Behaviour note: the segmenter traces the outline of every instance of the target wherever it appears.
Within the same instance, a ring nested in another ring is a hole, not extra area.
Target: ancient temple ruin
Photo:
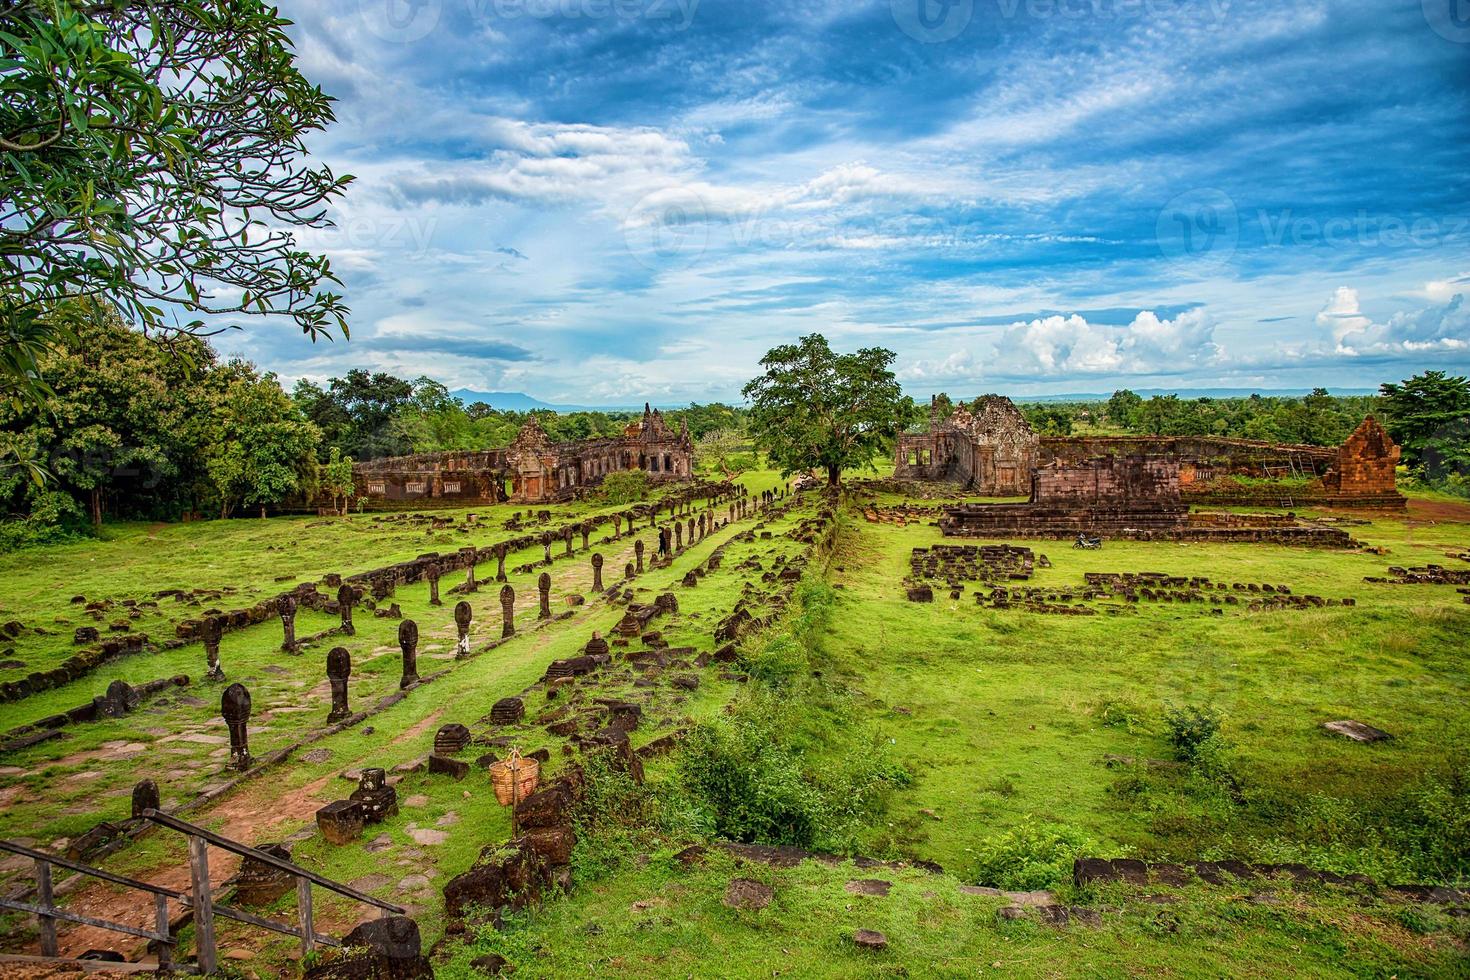
[[[934,403],[927,432],[901,434],[896,447],[895,478],[950,483],[979,496],[1028,496],[1033,502],[1049,499],[1053,481],[1066,481],[1071,471],[1085,482],[1102,473],[1123,472],[1127,465],[1099,464],[1099,460],[1168,459],[1176,475],[1174,497],[1199,505],[1284,506],[1320,505],[1375,508],[1403,508],[1406,499],[1396,490],[1395,470],[1401,451],[1381,425],[1370,415],[1340,447],[1298,445],[1210,436],[1038,436],[1008,397],[985,395],[968,408],[962,403],[948,419],[941,419]],[[1037,495],[1036,478],[1046,484]]]
[[[642,470],[658,482],[688,479],[693,467],[693,445],[686,422],[675,430],[658,411],[646,405],[642,417],[630,423],[618,437],[554,443],[533,415],[525,424],[507,449],[455,451],[371,460],[353,465],[357,497],[367,509],[481,506],[504,502],[535,504],[567,501],[594,487],[609,473]]]
[[[928,432],[902,435],[898,439],[895,478],[950,482],[982,495],[1009,496],[1029,494],[1031,487],[1031,474],[1038,464],[1040,439],[1010,399],[999,395],[984,395],[975,402],[973,410],[961,405],[945,420],[938,418],[937,403],[932,402]]]

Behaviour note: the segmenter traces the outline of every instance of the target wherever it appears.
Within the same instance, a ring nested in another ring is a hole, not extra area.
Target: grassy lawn
[[[765,694],[761,673],[742,685],[707,667],[696,690],[635,687],[633,672],[618,670],[587,683],[587,697],[649,698],[635,746],[691,725],[722,723],[742,706],[773,695],[798,729],[804,767],[815,781],[857,752],[885,758],[906,773],[850,839],[849,855],[939,863],[944,873],[811,862],[776,870],[713,850],[691,867],[671,857],[694,838],[662,824],[579,860],[576,890],[510,922],[448,941],[435,964],[443,976],[472,976],[471,959],[495,951],[525,975],[1037,975],[1451,975],[1464,972],[1465,920],[1394,904],[1363,890],[1245,886],[1180,888],[1166,905],[1116,887],[1074,891],[1061,874],[1046,881],[1059,901],[1099,912],[1098,925],[1060,928],[996,917],[1005,900],[960,892],[961,885],[991,884],[986,862],[1009,833],[1059,834],[1088,855],[1302,862],[1325,871],[1365,872],[1384,882],[1446,881],[1434,862],[1465,848],[1442,838],[1464,810],[1431,808],[1465,768],[1470,724],[1470,609],[1452,587],[1365,584],[1389,565],[1456,564],[1445,553],[1470,550],[1470,524],[1376,516],[1353,535],[1388,555],[1265,546],[1113,542],[1087,553],[1058,542],[1023,542],[1051,559],[1026,586],[1081,588],[1085,572],[1143,571],[1290,587],[1294,593],[1356,599],[1357,606],[1263,612],[1198,604],[1093,602],[1097,616],[1064,616],[977,607],[970,582],[961,600],[909,603],[903,585],[911,550],[944,541],[930,524],[870,524],[846,507],[835,552],[807,574],[834,587],[832,613],[813,642],[812,676]],[[354,788],[347,776],[366,765],[392,768],[424,757],[440,724],[462,722],[481,735],[492,703],[533,686],[551,660],[578,654],[594,629],[609,633],[622,611],[591,597],[587,554],[553,564],[553,611],[571,614],[537,629],[535,575],[513,575],[520,635],[467,661],[454,661],[449,575],[442,608],[428,606],[426,585],[405,586],[391,599],[420,624],[419,674],[453,670],[364,722],[324,739],[189,818],[255,843],[289,840],[297,861],[411,908],[429,944],[443,936],[442,885],[511,832],[481,770],[462,783],[416,770],[398,774],[399,815],[347,847],[329,847],[314,832],[313,811]],[[53,631],[24,633],[13,655],[35,668],[68,656],[72,628],[92,623],[69,598],[142,598],[161,588],[236,588],[215,606],[242,607],[298,582],[515,536],[499,527],[515,508],[493,508],[469,534],[374,521],[297,519],[108,528],[107,540],[31,551],[0,560],[0,617]],[[163,692],[126,718],[68,727],[66,737],[0,758],[0,836],[52,846],[126,813],[132,783],[153,777],[172,806],[227,778],[218,684],[202,683],[200,645],[121,658],[69,686],[0,707],[1,730],[86,702],[116,676],[135,682],[187,672],[195,683]],[[326,727],[325,650],[340,643],[352,653],[351,704],[361,709],[398,690],[397,622],[357,610],[357,637],[328,639],[295,656],[282,653],[277,621],[224,636],[222,664],[255,697],[250,746],[257,757]],[[784,533],[817,510],[815,496],[750,540],[734,540],[752,521],[723,530],[635,583],[640,602],[672,588],[681,609],[657,625],[671,645],[712,650],[712,631],[749,586],[803,549]],[[1179,765],[1165,717],[1169,707],[1209,706],[1220,714],[1223,744],[1208,764]],[[106,867],[159,880],[182,873],[180,840],[154,832],[107,859]],[[228,924],[220,942],[248,953],[244,972],[276,976],[293,944]],[[522,750],[550,749],[554,774],[565,743],[533,720],[557,706],[537,687],[526,696],[527,723],[509,730]],[[772,884],[776,899],[764,911],[732,910],[720,901],[734,876]],[[475,646],[500,636],[497,586],[473,594]],[[682,752],[649,763],[649,794],[669,801],[679,797]],[[1391,732],[1393,740],[1367,746],[1322,732],[1321,722],[1352,718]],[[344,932],[364,910],[318,895],[320,929]],[[199,608],[166,602],[137,626],[162,637]],[[609,584],[632,554],[632,538],[599,544]],[[845,882],[873,876],[893,882],[885,899],[849,894]],[[723,567],[686,589],[681,578],[723,544]],[[34,943],[28,922],[9,918],[7,950]],[[859,950],[853,929],[883,930],[887,951]],[[298,636],[333,626],[336,618],[302,611]],[[0,886],[28,873],[19,862],[0,862]],[[753,490],[777,485],[775,473],[746,474]],[[555,508],[552,527],[594,508]],[[507,567],[541,556],[538,546],[508,560]],[[765,639],[745,645],[757,668]],[[87,901],[125,901],[98,887]]]

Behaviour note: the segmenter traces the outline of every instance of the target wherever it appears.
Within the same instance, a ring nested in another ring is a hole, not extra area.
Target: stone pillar
[[[327,655],[326,670],[331,689],[332,706],[327,719],[328,724],[334,724],[349,717],[351,713],[348,704],[348,682],[351,672],[351,654],[343,647],[334,647]]]
[[[352,619],[352,609],[355,602],[355,593],[353,587],[345,583],[338,588],[338,601],[341,620],[340,631],[346,635],[355,635],[355,629]]]
[[[620,515],[613,515],[612,520],[614,531],[613,539],[617,539],[621,537],[621,533],[622,519]]]
[[[674,530],[674,549],[676,553],[683,551],[683,525],[676,521],[673,526]]]
[[[636,541],[634,547],[636,563],[636,570],[637,574],[642,574],[644,570],[644,553],[645,549],[642,539]]]
[[[507,638],[515,635],[514,616],[515,593],[512,586],[507,584],[502,587],[499,598],[502,610],[503,623],[502,632],[502,638]]]
[[[502,544],[495,547],[495,554],[497,561],[497,565],[496,582],[507,582],[507,577],[505,569],[505,564],[508,552],[508,547]]]
[[[657,513],[658,507],[656,503],[649,506],[648,516],[649,520],[648,527],[652,528],[656,526]]]
[[[571,557],[574,552],[574,546],[573,542],[574,534],[574,529],[570,526],[565,529],[564,535],[565,551],[565,557]]]
[[[478,592],[478,584],[476,580],[476,562],[477,554],[474,548],[461,549],[461,554],[465,556],[467,567],[467,577],[463,587],[463,592],[467,594]]]
[[[635,567],[632,562],[628,562],[625,566],[625,579],[630,580],[635,577]]]
[[[206,680],[222,680],[225,676],[220,660],[220,646],[222,634],[222,625],[218,617],[205,617],[202,628],[202,639],[205,649],[207,664]]]
[[[602,571],[604,563],[604,556],[600,553],[594,553],[591,559],[593,571],[593,590],[600,593],[604,590],[602,579]]]
[[[454,610],[454,618],[456,623],[458,635],[456,651],[456,659],[467,657],[470,651],[470,628],[473,616],[472,606],[466,601],[459,601]]]
[[[543,572],[538,579],[538,586],[540,606],[538,616],[539,620],[547,620],[551,618],[550,598],[551,580],[549,573]]]
[[[696,540],[696,529],[697,521],[692,517],[690,517],[687,526],[687,537],[690,544],[692,546]]]
[[[429,586],[429,604],[433,606],[442,606],[442,601],[439,594],[439,588],[440,572],[437,563],[428,565],[425,573]]]
[[[551,550],[551,535],[548,533],[542,536],[541,541],[543,548],[543,564],[548,565],[552,563]]]
[[[419,683],[419,678],[416,667],[416,649],[419,638],[419,630],[415,621],[405,620],[400,623],[398,631],[398,640],[402,654],[402,674],[400,682],[400,689],[407,689]]]
[[[582,550],[586,551],[589,547],[589,539],[592,528],[590,522],[585,522],[580,526],[580,530],[582,541]]]
[[[157,785],[152,779],[146,779],[136,783],[132,791],[130,815],[135,820],[142,818],[145,811],[149,809],[161,810],[160,793]]]
[[[230,741],[230,757],[229,768],[242,772],[248,770],[253,762],[248,749],[248,723],[251,712],[251,698],[247,689],[241,683],[233,683],[223,691],[221,702],[221,713],[227,725]]]
[[[278,613],[282,622],[283,632],[283,641],[280,649],[286,652],[295,652],[296,647],[295,626],[295,617],[297,610],[297,602],[294,596],[286,595],[278,603]]]
[[[732,524],[735,520],[736,510],[736,506],[732,503],[729,507],[729,520]]]

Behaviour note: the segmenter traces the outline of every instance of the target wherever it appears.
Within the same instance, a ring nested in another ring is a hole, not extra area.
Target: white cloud
[[[1185,311],[1173,319],[1161,319],[1149,311],[1140,312],[1129,325],[1122,327],[1094,324],[1078,314],[1050,316],[1007,326],[996,346],[995,360],[1002,373],[1010,375],[1127,374],[1178,373],[1210,363],[1221,353],[1213,338],[1214,322],[1202,308]]]

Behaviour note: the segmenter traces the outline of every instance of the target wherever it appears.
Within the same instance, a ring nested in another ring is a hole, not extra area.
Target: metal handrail
[[[153,809],[148,809],[141,813],[143,817],[160,825],[192,837],[200,838],[212,845],[252,859],[297,877],[306,879],[331,891],[400,916],[405,913],[406,909],[317,874],[290,861],[219,835],[199,826]]]

